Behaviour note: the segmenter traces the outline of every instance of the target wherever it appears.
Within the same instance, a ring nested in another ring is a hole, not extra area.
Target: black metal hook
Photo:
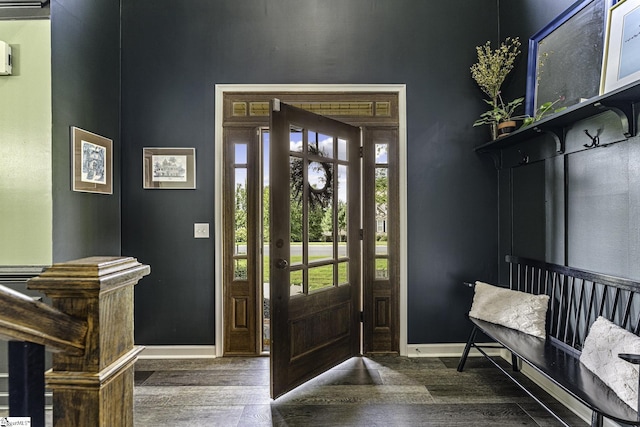
[[[530,159],[529,158],[528,154],[522,152],[522,150],[518,150],[521,156],[521,160],[519,161],[519,165],[524,165],[528,164]]]
[[[600,143],[599,138],[599,131],[601,130],[598,130],[598,134],[595,136],[590,135],[589,131],[585,128],[584,133],[593,141],[589,144],[584,144],[583,146],[587,148],[593,148],[598,147]]]

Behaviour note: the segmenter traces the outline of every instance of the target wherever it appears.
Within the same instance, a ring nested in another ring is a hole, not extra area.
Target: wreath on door
[[[330,206],[333,196],[333,177],[332,164],[328,162],[310,161],[307,169],[320,174],[320,177],[312,183],[307,183],[308,192],[309,208],[314,209],[320,208],[325,209]],[[305,162],[301,159],[296,159],[292,161],[291,169],[291,180],[290,182],[292,194],[292,198],[301,205],[304,193],[304,174]],[[308,146],[309,154],[316,155],[324,154],[317,148],[313,146]]]

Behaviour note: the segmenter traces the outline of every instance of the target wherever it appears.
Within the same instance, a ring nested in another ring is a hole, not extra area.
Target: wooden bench
[[[546,324],[547,336],[545,340],[506,327],[469,317],[474,326],[458,365],[458,371],[462,371],[471,348],[475,348],[564,425],[568,425],[519,381],[517,377],[485,353],[486,348],[504,348],[512,354],[512,369],[517,372],[522,361],[548,379],[592,411],[591,426],[602,427],[604,418],[632,425],[640,425],[639,414],[626,404],[603,382],[578,360],[590,326],[599,315],[638,335],[640,326],[640,283],[634,281],[514,256],[507,256],[506,260],[509,264],[509,284],[511,289],[538,295],[545,294],[550,296]],[[495,342],[484,345],[475,343],[479,330]],[[623,355],[624,359],[636,364],[640,362],[640,357],[632,355]]]

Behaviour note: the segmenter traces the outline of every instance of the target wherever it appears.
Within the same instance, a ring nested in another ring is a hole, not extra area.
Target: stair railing
[[[90,257],[51,266],[38,276],[28,280],[26,288],[41,292],[51,299],[51,306],[0,285],[0,336],[12,340],[19,340],[39,346],[45,346],[52,351],[52,367],[45,375],[45,383],[53,393],[53,427],[128,427],[133,426],[133,393],[134,375],[133,366],[142,347],[134,345],[133,328],[133,303],[134,287],[142,277],[150,273],[150,267],[130,257]],[[28,355],[30,346],[24,346]],[[33,370],[25,366],[26,373]],[[44,394],[44,390],[34,392]]]

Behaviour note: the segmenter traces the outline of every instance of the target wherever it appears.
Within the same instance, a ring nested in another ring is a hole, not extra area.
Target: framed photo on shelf
[[[71,149],[72,157],[72,191],[106,194],[113,194],[113,144],[112,140],[88,131],[75,127],[71,127],[71,135],[72,145]]]
[[[196,171],[195,148],[176,148],[148,147],[143,149],[143,188],[148,189],[196,189]]]
[[[525,107],[525,113],[534,117],[539,106],[548,102],[555,102],[554,109],[571,106],[598,95],[600,85],[607,13],[616,0],[579,0],[529,39],[529,53],[527,71],[527,83]]]
[[[607,27],[605,43],[600,94],[606,93],[615,89],[640,80],[640,0],[622,0],[608,10]]]

